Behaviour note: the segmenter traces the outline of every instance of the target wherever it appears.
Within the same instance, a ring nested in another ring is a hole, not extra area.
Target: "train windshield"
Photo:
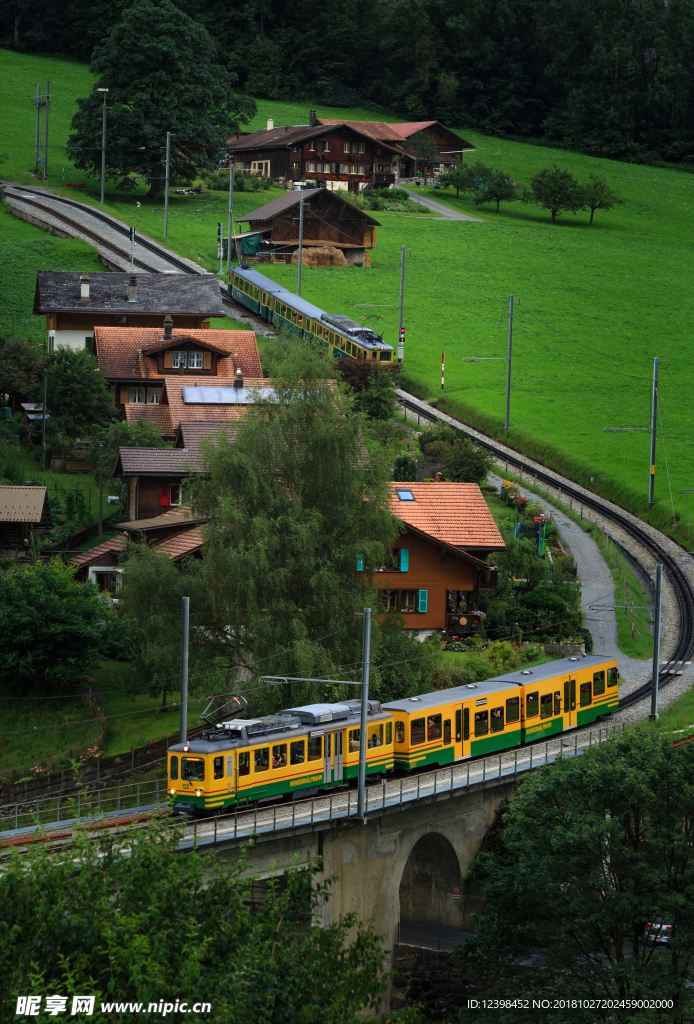
[[[181,776],[182,780],[193,781],[204,781],[205,773],[205,764],[203,758],[182,757],[181,762]]]

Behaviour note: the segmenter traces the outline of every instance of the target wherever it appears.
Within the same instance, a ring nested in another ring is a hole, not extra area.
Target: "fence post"
[[[27,796],[27,789],[28,783],[29,782],[25,781],[25,791],[24,798],[26,802]]]
[[[574,752],[576,757],[577,755],[577,731],[575,734],[575,750]]]
[[[382,783],[383,791],[383,808],[385,811],[386,803],[387,787],[387,783],[385,779],[384,779]]]
[[[518,751],[517,747],[514,751],[514,776],[517,775],[517,759]]]
[[[533,764],[533,746],[531,743],[530,752],[530,770],[532,770]]]
[[[97,783],[99,782],[100,778],[100,764],[98,758],[97,759]]]
[[[253,832],[256,833],[257,829],[257,806],[254,810],[254,819]]]
[[[499,757],[499,780],[501,780],[502,774],[502,755],[500,752]]]
[[[483,783],[485,783],[486,779],[486,757],[483,757]]]
[[[450,788],[452,794],[453,788],[454,767],[452,763],[451,768],[451,775]]]
[[[294,832],[295,826],[295,817],[296,801],[292,799],[292,829]]]
[[[57,798],[57,821],[60,822],[60,793]]]
[[[437,771],[435,768],[434,773],[434,795],[438,794],[437,793]]]
[[[421,799],[420,798],[420,785],[421,775],[417,774],[417,800]]]
[[[15,831],[18,827],[18,803],[16,803],[15,808]]]
[[[273,834],[276,830],[276,804],[274,804],[273,807]]]
[[[315,798],[313,796],[311,799],[311,814],[310,823],[312,827],[314,820],[314,802]],[[349,792],[348,794],[348,817],[349,815]]]
[[[548,762],[548,741],[546,741],[545,761],[545,764],[549,763]]]
[[[61,771],[61,793],[64,787],[64,771],[65,770]]]
[[[134,748],[131,748],[131,769],[134,769]]]
[[[100,813],[101,790],[99,790],[98,793],[97,812]]]
[[[368,806],[369,792],[368,788],[365,788],[365,816],[368,815]],[[332,812],[332,796],[330,799],[330,809]]]
[[[117,811],[120,811],[121,801],[121,788],[119,784],[117,794]]]
[[[401,777],[400,782],[400,790],[399,805],[402,806],[403,798],[403,781]]]
[[[469,789],[470,779],[470,763],[468,760],[467,767],[467,784],[466,788]]]
[[[214,836],[213,841],[216,845],[217,839],[217,832],[218,816],[219,815],[215,814],[214,821]]]

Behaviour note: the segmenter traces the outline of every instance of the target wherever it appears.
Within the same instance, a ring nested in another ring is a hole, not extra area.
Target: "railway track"
[[[51,202],[74,208],[105,224],[112,230],[129,240],[129,230],[112,217],[83,204],[60,196],[50,195],[22,186],[6,185],[5,194],[29,206],[36,208],[63,222],[103,247],[113,252],[125,260],[130,261],[130,252],[120,247],[111,240],[63,213],[56,210],[49,204],[38,202],[39,198],[49,198]],[[138,235],[137,240],[138,248],[147,250],[179,271],[193,275],[198,272],[184,261],[177,258],[161,247]],[[159,269],[139,258],[135,258],[134,263],[137,267],[151,273],[161,273]],[[28,199],[26,194],[33,197]]]
[[[497,443],[446,414],[442,414],[399,389],[398,400],[403,407],[432,422],[442,422],[456,427],[472,441],[509,465],[531,474],[539,482],[557,490],[616,524],[640,545],[650,552],[657,562],[661,562],[674,591],[678,605],[680,624],[676,646],[670,658],[661,669],[658,684],[659,690],[671,680],[677,665],[691,659],[694,648],[694,589],[674,557],[659,544],[646,529],[639,526],[631,517],[616,510],[613,503],[607,502],[576,487],[569,481],[545,471],[534,461],[524,460],[521,455]],[[619,710],[629,708],[650,695],[651,687],[650,681],[620,699]]]

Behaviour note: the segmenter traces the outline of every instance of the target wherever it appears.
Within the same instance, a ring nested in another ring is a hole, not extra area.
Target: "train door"
[[[338,731],[333,734],[334,746],[334,781],[342,781],[344,776],[343,761],[343,743],[344,731]]]
[[[563,678],[563,716],[565,729],[576,725],[576,680],[568,676]]]
[[[471,752],[470,723],[472,716],[472,704],[465,704],[455,710],[455,760],[470,756]]]
[[[332,735],[330,732],[326,732],[324,736],[324,784],[328,784],[332,782],[331,760],[332,760]]]
[[[234,769],[234,754],[228,754],[226,760],[227,793],[233,793],[237,797],[237,788],[238,784],[235,770]]]

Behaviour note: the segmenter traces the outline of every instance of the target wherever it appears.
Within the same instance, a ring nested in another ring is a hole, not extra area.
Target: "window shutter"
[[[400,548],[400,572],[407,572],[409,568],[409,549]]]
[[[364,571],[364,559],[363,555],[357,555],[356,562],[356,571],[360,572]]]
[[[120,391],[120,404],[129,404],[129,386],[121,386]]]
[[[167,507],[170,505],[169,494],[169,484],[161,484],[160,491],[160,507]]]
[[[164,356],[164,368],[172,368],[172,350],[168,349],[170,350],[165,351]]]
[[[211,359],[212,355],[210,351],[203,351],[203,369],[211,369]]]
[[[418,611],[422,613],[427,611],[427,607],[428,591],[424,590],[419,590]]]

